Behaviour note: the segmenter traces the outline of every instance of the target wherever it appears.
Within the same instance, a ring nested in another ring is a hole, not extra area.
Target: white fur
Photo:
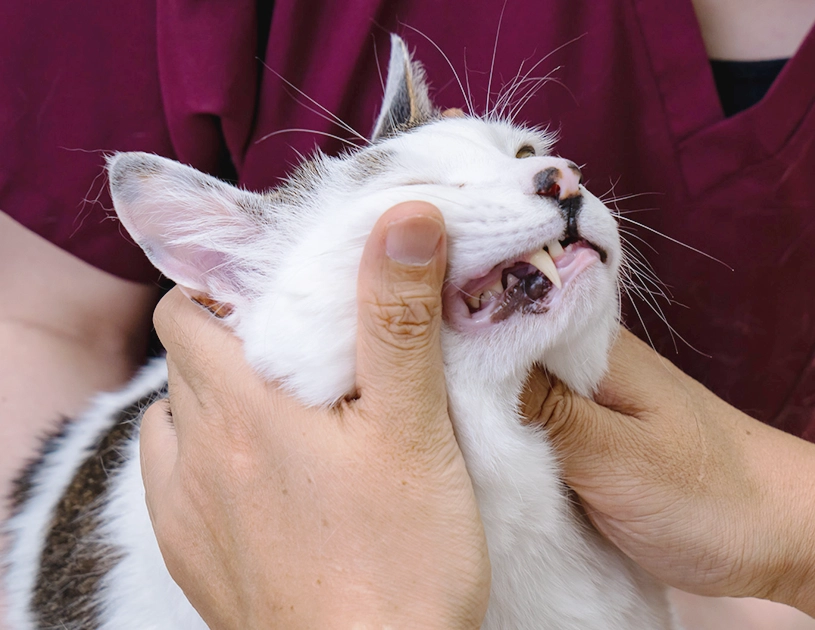
[[[168,160],[142,154],[118,156],[111,165],[114,200],[123,222],[153,260],[176,280],[237,306],[227,320],[244,342],[248,360],[264,377],[280,380],[307,404],[329,405],[354,389],[357,272],[365,240],[383,210],[401,201],[419,199],[435,204],[443,213],[450,238],[448,281],[456,286],[485,273],[501,261],[516,258],[564,235],[565,223],[554,201],[534,195],[533,175],[558,162],[549,156],[551,137],[501,121],[453,118],[439,119],[380,141],[360,154],[318,159],[316,185],[296,180],[297,198],[253,195],[235,190]],[[571,282],[546,314],[518,314],[484,332],[465,334],[445,324],[443,342],[451,414],[476,492],[487,536],[493,572],[491,596],[485,629],[664,630],[675,627],[662,589],[600,537],[578,515],[559,477],[559,463],[544,434],[520,424],[517,401],[532,363],[541,363],[577,391],[589,395],[606,369],[607,355],[618,325],[617,274],[622,256],[615,221],[596,198],[582,188],[584,203],[579,220],[580,234],[609,253],[605,265],[595,264]],[[205,627],[165,571],[145,510],[135,438],[127,462],[112,481],[115,490],[103,512],[103,535],[124,557],[105,578],[102,628],[196,629]],[[25,609],[49,512],[94,436],[116,410],[156,384],[144,378],[119,395],[105,397],[80,421],[37,479],[42,490],[10,524],[16,540],[10,556],[13,628],[31,628]],[[365,154],[379,154],[383,165],[361,179]],[[265,212],[261,218],[242,216],[235,199]],[[533,145],[537,156],[516,160],[518,146]]]
[[[3,577],[8,599],[8,621],[12,630],[25,630],[37,628],[28,606],[39,568],[39,560],[45,535],[55,507],[82,461],[93,451],[93,446],[101,434],[107,431],[120,410],[134,403],[150,392],[161,388],[168,378],[164,360],[155,360],[147,366],[121,391],[99,395],[88,410],[69,425],[59,448],[47,455],[42,466],[33,477],[32,497],[18,514],[7,521],[4,528],[12,543],[5,557],[6,570]],[[139,477],[138,487],[128,485],[127,492],[136,491],[130,498],[132,509],[144,508],[143,491]],[[134,460],[138,467],[138,455]]]

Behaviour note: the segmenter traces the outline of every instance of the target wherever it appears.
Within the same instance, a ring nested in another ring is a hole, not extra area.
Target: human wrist
[[[316,627],[340,630],[371,630],[386,629],[393,630],[421,628],[429,630],[476,630],[481,627],[488,603],[489,583],[482,583],[474,566],[473,571],[461,572],[456,575],[449,572],[430,569],[415,573],[412,578],[406,575],[390,574],[377,579],[348,584],[338,593],[339,597],[321,600],[320,621]]]
[[[289,629],[318,627],[328,630],[411,630],[418,628],[429,630],[476,630],[481,627],[487,602],[470,601],[465,597],[435,597],[430,601],[422,601],[407,589],[402,593],[403,597],[395,598],[369,593],[361,596],[360,589],[352,589],[333,602],[315,594],[314,605],[310,613],[298,613],[297,606],[289,606],[282,610],[272,602],[263,601],[259,606],[250,606],[251,610],[246,610],[242,621],[234,626],[229,623],[220,626],[216,621],[211,627],[215,630],[231,630],[241,628],[260,630],[282,627]],[[213,624],[213,619],[209,617],[208,622]]]
[[[756,511],[754,549],[747,567],[747,589],[741,595],[758,597],[789,605],[815,617],[815,445],[756,422],[749,442],[754,474],[761,488],[759,509]]]

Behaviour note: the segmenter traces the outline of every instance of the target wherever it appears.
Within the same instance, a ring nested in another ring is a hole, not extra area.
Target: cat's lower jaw
[[[516,408],[523,379],[515,378],[513,383],[479,382],[464,373],[448,375],[451,413],[475,490],[487,538],[492,571],[492,584],[489,608],[483,628],[487,630],[509,629],[608,630],[667,630],[677,628],[662,585],[656,583],[595,532],[580,514],[561,479],[556,457],[543,432],[521,425]]]

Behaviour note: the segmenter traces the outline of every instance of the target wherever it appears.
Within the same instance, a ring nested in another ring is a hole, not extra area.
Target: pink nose
[[[561,200],[580,195],[579,186],[582,180],[581,170],[572,162],[567,160],[555,159],[557,164],[544,169],[534,176],[534,184],[536,195]]]

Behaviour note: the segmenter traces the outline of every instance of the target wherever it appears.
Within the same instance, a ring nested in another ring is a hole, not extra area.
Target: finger
[[[170,392],[177,411],[175,425],[183,453],[188,440],[250,439],[261,428],[278,428],[284,432],[288,421],[302,420],[303,414],[284,410],[301,410],[301,405],[275,384],[267,382],[248,365],[241,342],[222,322],[205,309],[190,300],[176,287],[161,300],[154,314],[155,328],[166,349]],[[241,407],[242,413],[234,413],[237,406]]]
[[[155,507],[162,499],[162,490],[168,487],[177,456],[177,442],[167,399],[163,399],[152,404],[143,414],[140,431],[140,458],[142,477],[146,493],[147,506],[152,521],[156,512]]]
[[[438,404],[440,399],[446,399],[440,341],[442,301],[441,294],[446,264],[445,240],[443,219],[437,208],[424,202],[407,202],[395,206],[381,217],[367,241],[360,268],[358,290],[359,318],[357,364],[357,386],[366,401],[387,401],[394,412],[414,416],[417,404]]]
[[[590,476],[596,471],[607,470],[611,462],[618,456],[619,448],[631,439],[632,429],[629,418],[596,403],[573,392],[557,378],[536,367],[528,376],[522,401],[522,413],[527,422],[543,427],[556,450],[562,463],[566,480],[572,482]]]
[[[186,297],[179,287],[175,287],[164,296],[157,306],[154,315],[154,324],[159,337],[168,354],[172,356],[177,368],[184,374],[185,379],[195,391],[200,384],[208,382],[208,375],[225,363],[231,363],[232,359],[244,357],[239,340],[211,313]]]
[[[655,377],[669,377],[671,383],[676,384],[683,380],[682,375],[671,362],[660,355],[629,331],[621,327],[610,354],[609,361],[609,369],[606,376],[601,383],[594,398],[600,404],[628,415],[637,416],[650,409],[658,402],[654,397],[659,393],[654,391]]]

